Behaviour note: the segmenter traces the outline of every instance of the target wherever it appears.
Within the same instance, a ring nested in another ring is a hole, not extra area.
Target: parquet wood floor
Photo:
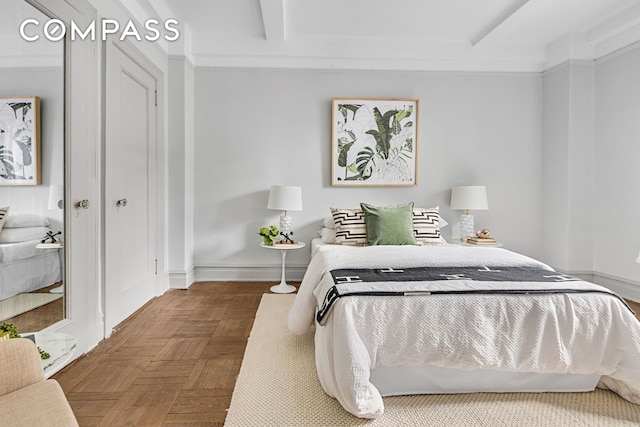
[[[151,301],[119,326],[111,336],[86,355],[76,360],[53,377],[60,383],[81,426],[103,426],[118,425],[141,426],[223,426],[241,364],[246,344],[262,294],[268,292],[273,283],[255,282],[205,282],[192,285],[189,290],[172,290]]]
[[[262,294],[267,293],[273,283],[255,282],[206,282],[193,284],[189,290],[173,290],[151,301],[119,326],[117,330],[88,354],[76,360],[53,377],[60,382],[81,426],[180,426],[223,426],[237,376],[239,372],[246,344]],[[640,303],[630,303],[640,321]]]

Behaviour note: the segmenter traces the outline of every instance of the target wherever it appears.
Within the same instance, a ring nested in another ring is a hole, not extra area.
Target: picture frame
[[[331,186],[417,186],[417,161],[419,100],[414,98],[333,98],[332,103],[332,153]]]
[[[0,98],[0,185],[40,185],[41,181],[40,98],[36,96],[5,96]]]

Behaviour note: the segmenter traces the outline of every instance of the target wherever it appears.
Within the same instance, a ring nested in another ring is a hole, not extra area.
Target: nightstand
[[[296,244],[290,245],[285,244],[281,245],[275,245],[271,246],[262,244],[260,246],[267,249],[280,250],[281,254],[281,280],[280,284],[272,286],[270,290],[275,293],[290,293],[295,291],[297,289],[295,287],[286,283],[285,276],[285,262],[287,251],[293,250],[300,249],[307,245],[303,242],[296,242]]]
[[[54,288],[49,291],[51,293],[63,293],[64,289],[64,264],[62,250],[63,246],[63,242],[59,241],[54,243],[40,243],[36,245],[36,248],[41,249],[53,249],[60,250],[58,251],[61,269],[61,280],[62,284]]]

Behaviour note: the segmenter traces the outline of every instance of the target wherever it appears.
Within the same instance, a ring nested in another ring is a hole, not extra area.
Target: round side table
[[[36,245],[36,248],[41,249],[54,249],[59,250],[59,255],[61,270],[61,285],[51,289],[49,292],[55,294],[64,292],[64,265],[62,249],[63,247],[63,242],[59,241],[54,243],[40,243]]]
[[[287,251],[291,250],[300,249],[307,245],[303,242],[296,242],[296,244],[290,245],[285,244],[281,245],[275,245],[271,246],[262,244],[260,246],[267,249],[280,250],[281,254],[281,282],[277,285],[272,286],[270,290],[275,293],[291,293],[296,290],[295,286],[290,285],[286,283],[285,276],[285,262]]]

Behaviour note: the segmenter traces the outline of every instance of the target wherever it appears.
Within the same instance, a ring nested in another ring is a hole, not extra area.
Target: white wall
[[[52,223],[51,228],[57,231],[63,231],[63,212],[48,210],[49,186],[53,184],[64,184],[64,74],[62,67],[29,68],[0,68],[0,96],[39,96],[41,103],[41,168],[42,184],[37,186],[0,186],[0,206],[10,206],[10,213],[27,212],[36,213],[50,218]],[[57,45],[61,50],[63,45]]]
[[[544,73],[543,205],[544,209],[543,248],[542,260],[557,268],[606,286],[631,299],[640,300],[640,265],[635,262],[640,250],[640,228],[636,224],[636,212],[640,206],[640,200],[637,196],[640,179],[640,121],[640,82],[637,77],[640,66],[640,46],[634,46],[596,61],[567,62]],[[620,214],[623,208],[629,215]]]
[[[168,265],[170,280],[170,287],[175,288],[186,288],[194,281],[193,248],[193,187],[194,183],[193,174],[193,156],[194,70],[193,66],[185,56],[170,56],[169,61],[168,77],[169,83],[168,101],[167,106],[169,119],[168,168],[168,192],[169,196],[168,211],[169,236],[168,255]]]
[[[640,74],[640,45],[633,47],[599,60],[596,65],[595,90],[595,190],[593,195],[595,217],[594,226],[594,270],[612,278],[621,278],[640,286],[640,264],[634,263],[640,251]],[[640,287],[636,287],[637,296],[640,296]]]
[[[544,80],[543,201],[544,215],[543,226],[543,251],[541,259],[554,267],[564,271],[581,272],[591,272],[593,268],[593,173],[594,161],[593,157],[594,77],[594,68],[592,60],[591,61],[567,62],[544,73]]]
[[[194,256],[198,279],[231,278],[263,278],[264,269],[250,277],[242,276],[241,267],[277,267],[279,255],[259,248],[258,228],[267,224],[277,224],[279,212],[266,210],[269,187],[275,183],[303,186],[304,212],[292,212],[296,239],[308,241],[317,235],[321,219],[329,214],[329,206],[356,207],[361,202],[389,204],[413,201],[420,207],[440,205],[442,216],[452,225],[443,232],[449,240],[461,212],[448,209],[451,186],[476,184],[487,186],[490,210],[476,212],[476,228],[486,227],[509,248],[536,257],[541,256],[542,196],[542,79],[539,74],[407,72],[374,72],[196,68],[195,83],[195,206]],[[331,136],[331,101],[332,97],[408,97],[420,99],[418,150],[418,186],[394,188],[334,188],[330,186]],[[309,250],[299,250],[288,254],[288,265],[300,267],[294,273],[300,275],[309,259]],[[270,274],[277,277],[278,269],[273,268]]]
[[[569,170],[569,152],[568,148],[569,132],[568,126],[570,112],[569,83],[570,75],[568,66],[563,66],[544,73],[544,117],[543,162],[544,166],[543,181],[543,211],[551,213],[546,217],[554,220],[545,221],[542,230],[544,250],[542,260],[557,268],[568,269],[569,239],[569,207],[567,202],[568,194]]]

